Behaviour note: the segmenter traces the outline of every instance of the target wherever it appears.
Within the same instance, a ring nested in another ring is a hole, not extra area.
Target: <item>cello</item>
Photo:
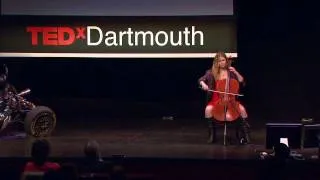
[[[239,84],[237,80],[228,78],[228,79],[221,80],[216,86],[216,91],[214,92],[218,92],[218,96],[219,98],[215,107],[213,111],[213,117],[218,121],[223,122],[225,121],[230,122],[234,121],[239,118],[240,114],[238,110],[238,101],[237,103],[236,98],[237,94],[238,96],[241,94],[238,94],[239,90]]]
[[[227,122],[231,122],[235,121],[240,117],[239,106],[239,102],[236,101],[236,96],[244,96],[241,94],[239,94],[239,83],[237,80],[233,79],[230,78],[230,72],[231,71],[227,70],[228,74],[226,79],[220,80],[219,81],[216,85],[216,90],[209,90],[209,91],[218,93],[218,95],[219,99],[217,101],[212,113],[215,120],[219,122],[224,122],[224,145],[226,145],[227,123]]]

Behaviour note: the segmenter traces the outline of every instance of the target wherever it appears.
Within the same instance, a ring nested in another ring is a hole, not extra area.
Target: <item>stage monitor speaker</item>
[[[302,143],[301,147],[304,148],[319,148],[320,146],[320,124],[310,124],[308,125],[304,125],[302,131],[303,129],[302,138]]]
[[[271,149],[275,146],[273,145],[280,143],[284,143],[292,149],[299,149],[301,146],[301,141],[302,137],[301,136],[302,124],[296,123],[267,123],[266,126],[266,149]]]

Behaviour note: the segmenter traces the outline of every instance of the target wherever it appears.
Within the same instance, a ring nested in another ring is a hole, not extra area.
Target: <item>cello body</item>
[[[225,121],[230,122],[237,120],[240,116],[239,103],[240,102],[236,101],[236,96],[234,95],[226,94],[222,93],[218,93],[218,100],[217,100],[213,109],[213,116],[216,121],[225,122]],[[239,90],[239,82],[232,78],[230,79],[229,80],[229,87],[226,88],[227,84],[227,79],[219,80],[217,81],[216,86],[216,90],[218,91],[238,94]]]

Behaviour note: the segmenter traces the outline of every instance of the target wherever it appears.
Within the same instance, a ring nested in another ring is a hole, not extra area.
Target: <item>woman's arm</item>
[[[205,74],[201,77],[198,79],[198,82],[201,86],[201,83],[203,83],[207,84],[211,75],[211,71],[209,70],[207,70]]]
[[[239,82],[242,83],[244,82],[244,79],[242,75],[233,67],[229,67],[229,70],[234,73]]]
[[[198,79],[198,83],[203,90],[207,90],[209,89],[208,85],[211,75],[211,70],[207,70],[205,74],[201,77]]]

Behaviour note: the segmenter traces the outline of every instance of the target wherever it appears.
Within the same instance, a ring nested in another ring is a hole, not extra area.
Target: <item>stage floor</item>
[[[125,155],[126,157],[151,158],[174,158],[209,159],[257,159],[260,151],[269,151],[264,148],[265,140],[265,130],[263,125],[252,125],[252,145],[241,145],[234,144],[223,146],[223,127],[220,127],[218,133],[218,142],[215,144],[207,144],[207,127],[205,122],[184,119],[176,120],[148,119],[140,120],[132,119],[128,120],[112,119],[101,119],[81,119],[63,122],[63,121],[58,122],[57,126],[52,136],[47,138],[51,144],[51,157],[79,157],[83,156],[83,148],[88,140],[95,140],[99,142],[101,147],[102,156],[107,157],[114,155]],[[3,134],[0,143],[0,157],[30,157],[30,148],[34,138],[27,137],[13,138],[7,138]],[[310,149],[306,150],[296,150],[306,156],[311,156],[317,153],[317,149]],[[235,139],[233,129],[229,128],[227,132]]]

